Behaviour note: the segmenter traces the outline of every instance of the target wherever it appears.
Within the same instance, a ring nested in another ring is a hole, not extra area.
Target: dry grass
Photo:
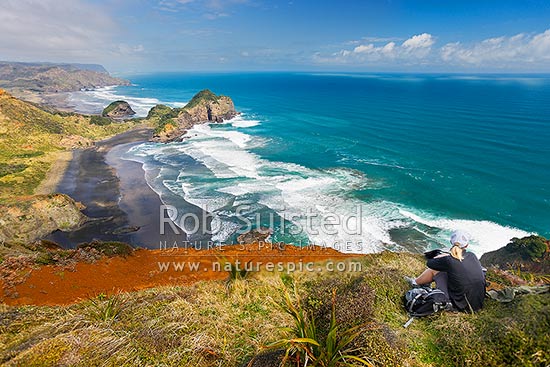
[[[362,257],[362,273],[296,272],[290,276],[277,273],[254,273],[245,279],[234,279],[230,293],[224,281],[199,282],[186,287],[165,287],[117,295],[114,304],[101,295],[94,302],[88,301],[66,307],[3,307],[0,314],[0,361],[9,366],[241,366],[271,343],[289,336],[280,328],[293,326],[293,319],[280,307],[286,286],[295,284],[318,319],[325,317],[330,299],[322,295],[332,289],[338,290],[336,317],[340,327],[366,322],[366,327],[354,343],[359,350],[359,355],[377,366],[419,366],[480,365],[501,366],[510,365],[545,366],[550,358],[548,350],[550,321],[550,295],[525,296],[509,304],[488,301],[485,309],[476,315],[449,314],[417,320],[406,330],[401,327],[408,318],[402,307],[401,298],[407,287],[402,277],[422,270],[424,262],[418,255],[386,253]]]

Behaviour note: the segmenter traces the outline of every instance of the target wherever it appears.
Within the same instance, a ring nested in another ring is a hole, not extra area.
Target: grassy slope
[[[14,98],[4,92],[0,92],[0,200],[15,196],[32,194],[34,190],[43,178],[54,160],[57,152],[68,149],[62,139],[70,137],[78,144],[79,138],[84,142],[88,139],[95,140],[105,138],[129,129],[134,123],[116,123],[105,126],[90,124],[90,118],[78,115],[67,115],[63,116],[46,112],[30,104]]]
[[[342,326],[365,321],[367,325],[356,342],[363,356],[378,366],[402,365],[413,366],[544,366],[550,363],[550,353],[547,347],[550,343],[550,295],[524,296],[507,305],[488,300],[484,309],[476,315],[449,314],[417,320],[406,330],[401,327],[408,317],[402,308],[401,297],[407,287],[401,276],[418,273],[424,266],[424,261],[417,255],[386,252],[361,258],[363,269],[362,273],[294,273],[292,277],[275,273],[260,273],[244,280],[237,280],[229,290],[224,282],[200,282],[190,287],[165,287],[121,295],[111,300],[102,297],[67,307],[3,307],[0,326],[0,360],[9,365],[139,365],[235,366],[244,362],[260,350],[262,346],[283,336],[282,326],[292,326],[291,319],[276,304],[281,303],[284,286],[292,281],[297,284],[307,308],[318,315],[330,297],[330,290],[335,288],[347,295],[338,299],[337,316]]]

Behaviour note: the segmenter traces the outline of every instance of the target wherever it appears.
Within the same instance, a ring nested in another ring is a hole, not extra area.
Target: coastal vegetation
[[[119,100],[117,101],[111,102],[108,106],[103,109],[101,116],[110,118],[117,119],[127,118],[135,115],[135,111],[133,111],[130,105],[125,101]]]
[[[509,251],[517,253],[521,258],[528,260],[533,260],[542,259],[547,250],[547,242],[544,238],[540,236],[533,235],[521,239],[517,238],[513,238],[512,240],[506,247]]]
[[[151,109],[147,117],[147,121],[154,127],[154,140],[160,142],[168,142],[180,139],[185,132],[196,124],[208,122],[222,122],[237,115],[233,102],[230,97],[213,94],[210,90],[206,89],[199,92],[182,108],[173,108],[163,105],[159,105]]]
[[[152,108],[147,115],[147,119],[154,129],[154,134],[157,135],[161,134],[162,132],[166,132],[176,128],[177,124],[175,120],[178,116],[180,112],[180,108],[172,108],[165,105],[159,104]]]
[[[451,313],[415,320],[406,330],[401,326],[409,319],[402,306],[402,297],[407,288],[402,276],[418,273],[425,265],[422,256],[406,253],[383,252],[352,259],[362,263],[362,273],[274,272],[254,272],[245,278],[233,280],[231,292],[227,292],[226,281],[200,281],[188,286],[167,286],[127,293],[101,294],[69,306],[2,306],[2,325],[0,329],[0,360],[6,365],[69,365],[78,366],[109,365],[278,366],[285,353],[285,347],[275,345],[282,340],[293,340],[296,333],[296,318],[287,311],[294,308],[316,326],[311,345],[327,345],[327,341],[348,338],[349,342],[338,350],[362,359],[374,366],[477,366],[546,366],[549,362],[550,294],[525,295],[505,304],[489,299],[484,309],[475,314]],[[489,268],[489,279],[497,279],[497,268]],[[364,364],[355,359],[346,357],[345,362],[359,366]],[[502,284],[492,280],[490,287],[501,288]]]
[[[502,269],[508,269],[517,273],[521,276],[528,279],[535,277],[544,279],[550,284],[550,241],[541,236],[535,235],[531,235],[521,238],[514,238],[505,246],[495,251],[485,253],[480,259],[483,265],[497,265]]]
[[[23,195],[32,195],[39,184],[45,177],[46,173],[57,158],[58,153],[76,148],[90,147],[93,141],[105,138],[127,130],[136,125],[136,122],[125,122],[105,125],[97,122],[97,118],[75,114],[65,114],[48,112],[34,105],[15,98],[5,91],[0,90],[0,202],[4,202],[8,199]]]

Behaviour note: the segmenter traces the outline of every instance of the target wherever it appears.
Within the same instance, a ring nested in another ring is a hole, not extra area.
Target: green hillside
[[[135,125],[135,122],[117,123],[102,126],[90,123],[90,117],[73,114],[56,114],[45,111],[29,103],[23,102],[0,90],[0,200],[15,196],[32,194],[56,158],[56,153],[75,148],[90,146],[93,140],[101,139],[124,131]]]

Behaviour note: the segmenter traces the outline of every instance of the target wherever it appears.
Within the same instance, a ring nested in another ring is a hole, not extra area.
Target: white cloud
[[[524,71],[550,71],[550,29],[540,33],[520,33],[513,36],[503,36],[490,38],[470,44],[464,44],[460,42],[449,42],[441,47],[435,48],[436,41],[434,36],[428,33],[414,35],[399,44],[392,41],[384,45],[378,42],[364,43],[346,43],[350,48],[344,49],[328,54],[314,53],[313,60],[316,64],[353,65],[372,65],[387,66],[388,64],[413,66],[418,65],[430,65],[442,68],[459,67],[466,69],[473,68],[488,70],[495,70],[502,69]]]
[[[353,52],[356,53],[370,53],[374,51],[375,49],[374,45],[373,44],[370,44],[366,45],[361,45],[354,48]]]
[[[386,60],[405,62],[421,59],[427,57],[431,51],[431,47],[435,42],[433,36],[427,33],[415,35],[405,41],[399,46],[393,41],[383,44],[368,43],[359,45],[350,50],[344,49],[327,56],[316,53],[313,58],[315,63],[350,64],[359,63],[378,62]]]
[[[419,35],[415,35],[403,42],[402,47],[409,50],[421,49],[430,48],[435,42],[431,34],[424,33]]]
[[[0,9],[0,47],[3,59],[66,61],[75,59],[85,61],[96,59],[98,52],[104,51],[109,46],[110,34],[115,32],[116,24],[101,8],[86,3],[81,0],[44,0],[40,1],[26,0],[4,0]]]
[[[516,68],[520,66],[538,65],[543,66],[550,61],[550,29],[542,33],[531,35],[521,33],[511,37],[499,37],[487,39],[469,46],[461,44],[460,42],[448,43],[441,48],[440,53],[441,59],[448,64],[476,66],[479,67]]]

